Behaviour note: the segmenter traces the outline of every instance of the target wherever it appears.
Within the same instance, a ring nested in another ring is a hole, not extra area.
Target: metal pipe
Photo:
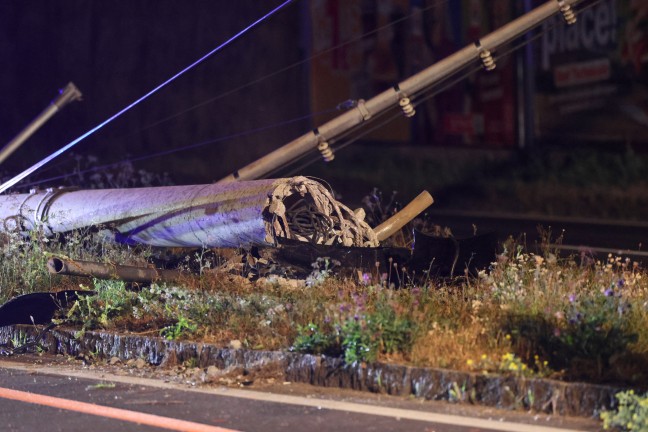
[[[0,164],[3,162],[46,122],[56,113],[65,106],[71,102],[81,100],[82,94],[74,84],[70,82],[63,89],[59,90],[59,95],[49,105],[46,109],[42,112],[15,137],[0,150]]]
[[[165,282],[171,282],[178,281],[183,275],[182,271],[113,264],[108,264],[96,262],[82,261],[53,257],[48,260],[47,265],[48,271],[52,274],[89,277],[113,280],[121,280],[127,282],[148,283],[156,281]]]
[[[346,246],[377,246],[378,242],[372,229],[351,210],[335,200],[322,184],[304,177],[240,182],[222,185],[218,184],[124,189],[84,190],[49,189],[45,191],[26,194],[0,196],[0,231],[19,230],[23,232],[38,229],[49,235],[95,226],[110,228],[111,239],[121,242],[176,247],[229,247],[274,246],[278,237],[324,244],[338,244]]]
[[[372,117],[398,105],[401,100],[412,97],[417,93],[438,83],[475,61],[481,58],[482,53],[495,51],[496,49],[535,27],[549,17],[561,12],[561,8],[568,8],[584,0],[550,0],[532,11],[520,17],[472,44],[447,57],[389,89],[366,101],[361,100],[355,108],[325,123],[309,133],[305,134],[220,180],[219,184],[242,180],[258,179],[296,159],[308,152],[317,148],[320,143],[332,140],[341,134],[367,121]]]

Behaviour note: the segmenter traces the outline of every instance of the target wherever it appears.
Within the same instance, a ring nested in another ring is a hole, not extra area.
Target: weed
[[[638,395],[632,390],[620,392],[615,395],[618,402],[618,407],[616,412],[609,411],[601,413],[600,416],[604,423],[604,429],[608,429],[612,427],[618,428],[629,431],[644,431],[648,430],[648,394]]]
[[[298,333],[292,345],[291,349],[298,352],[304,352],[316,354],[322,354],[329,351],[334,342],[334,341],[330,334],[323,333],[316,324],[311,322],[304,326],[298,324]]]
[[[97,390],[104,390],[113,389],[117,386],[116,385],[115,383],[99,382],[99,383],[92,385],[90,385],[86,387],[86,391]]]
[[[192,322],[185,317],[184,316],[180,316],[175,324],[165,327],[160,331],[160,335],[164,337],[168,340],[176,340],[184,336],[190,335],[198,329],[198,325]]]

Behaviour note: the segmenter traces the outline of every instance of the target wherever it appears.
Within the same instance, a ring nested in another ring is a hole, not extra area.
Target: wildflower
[[[505,337],[506,340],[511,340],[511,336],[510,334],[506,334]]]
[[[474,362],[473,361],[472,359],[468,359],[466,362],[466,363],[468,366],[472,366]]]
[[[605,290],[604,294],[606,297],[610,297],[614,295],[614,293],[613,289],[609,288],[606,290]]]
[[[369,285],[371,282],[371,274],[369,273],[363,273],[362,272],[361,283],[365,285]]]

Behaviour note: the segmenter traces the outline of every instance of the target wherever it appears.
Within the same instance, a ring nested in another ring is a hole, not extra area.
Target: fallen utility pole
[[[81,100],[82,94],[74,84],[70,82],[64,88],[59,91],[59,95],[50,103],[46,109],[42,112],[31,122],[14,138],[0,150],[0,165],[12,154],[32,135],[47,121],[62,108],[71,102]]]
[[[439,83],[468,66],[476,60],[480,60],[486,70],[493,70],[496,66],[493,52],[558,13],[562,13],[567,23],[572,24],[576,22],[576,17],[570,7],[584,0],[550,0],[537,8],[427,68],[366,101],[360,99],[354,108],[290,142],[261,158],[245,166],[219,181],[221,183],[262,178],[271,172],[288,164],[309,152],[316,149],[320,151],[327,162],[334,158],[330,144],[340,135],[370,120],[374,117],[394,107],[400,107],[408,118],[416,114],[412,101],[419,93]]]
[[[91,227],[105,227],[111,239],[121,242],[171,247],[225,247],[275,246],[279,238],[329,245],[372,247],[378,246],[376,235],[363,218],[362,212],[356,213],[334,199],[324,185],[304,177],[263,180],[236,183],[123,189],[85,190],[51,189],[22,194],[0,196],[0,232],[41,230],[46,236]]]

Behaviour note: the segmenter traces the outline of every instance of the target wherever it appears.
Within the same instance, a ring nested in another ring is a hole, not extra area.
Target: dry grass
[[[320,266],[305,280],[288,279],[271,273],[259,278],[249,278],[251,266],[242,254],[230,254],[225,258],[202,251],[186,252],[181,264],[198,270],[199,276],[189,277],[177,284],[153,284],[138,291],[127,290],[122,282],[94,281],[91,285],[99,293],[78,303],[62,320],[79,328],[113,330],[162,335],[169,338],[187,338],[226,345],[235,338],[251,349],[289,349],[343,356],[348,362],[378,360],[464,370],[493,371],[648,386],[648,273],[635,262],[613,255],[601,263],[583,255],[561,260],[549,250],[537,256],[510,242],[495,262],[476,277],[452,280],[411,282],[398,290],[389,285],[395,274],[367,274],[361,279],[334,275],[328,266]],[[60,290],[78,286],[80,280],[46,274],[44,264],[49,254],[63,254],[71,257],[140,265],[156,255],[156,251],[128,249],[98,245],[91,239],[47,243],[35,236],[25,241],[17,237],[6,238],[1,250],[0,281],[3,301],[12,296],[36,290]]]

